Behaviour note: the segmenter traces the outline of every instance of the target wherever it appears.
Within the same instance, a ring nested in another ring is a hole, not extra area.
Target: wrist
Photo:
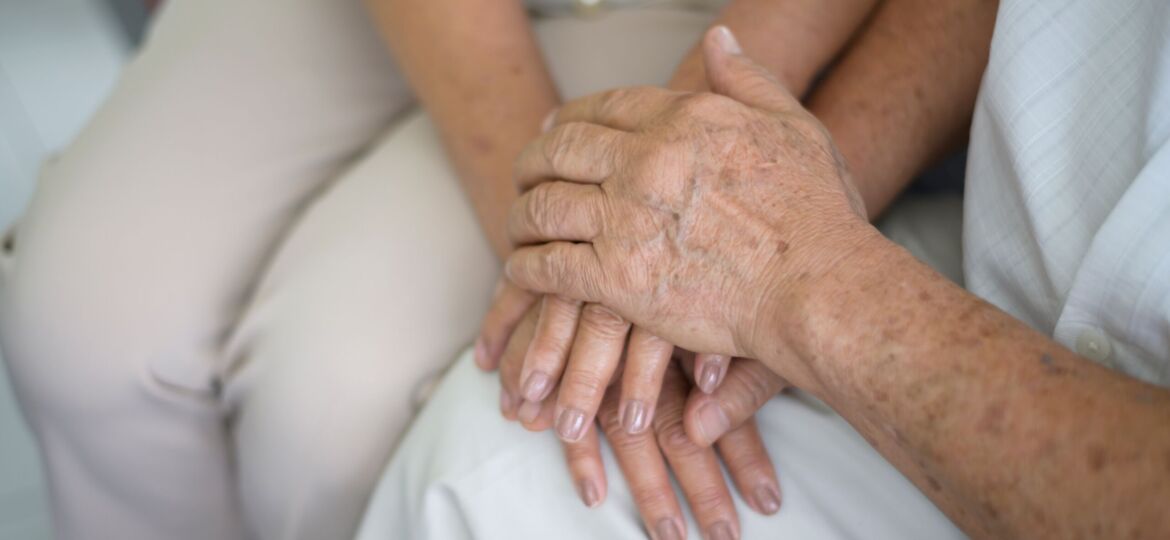
[[[846,338],[836,321],[841,313],[851,310],[863,309],[867,305],[863,296],[884,273],[894,245],[875,228],[859,219],[837,227],[809,244],[815,251],[804,256],[799,267],[786,263],[772,265],[765,276],[772,285],[761,299],[753,320],[749,321],[746,347],[750,353],[797,386],[819,396],[834,354],[835,342]]]

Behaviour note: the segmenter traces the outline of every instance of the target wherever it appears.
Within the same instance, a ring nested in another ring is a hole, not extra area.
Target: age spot
[[[1094,446],[1089,449],[1087,461],[1089,467],[1092,472],[1099,472],[1105,467],[1107,458],[1105,449],[1099,446]]]
[[[1064,375],[1068,373],[1067,369],[1061,366],[1057,365],[1055,360],[1049,353],[1043,353],[1040,358],[1040,362],[1044,366],[1046,373],[1053,375]]]

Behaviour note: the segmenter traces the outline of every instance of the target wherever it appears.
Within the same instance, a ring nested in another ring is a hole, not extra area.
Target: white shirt
[[[1155,384],[1170,386],[1170,143],[1170,2],[1163,0],[1003,0],[972,128],[968,168],[964,234],[965,278],[969,289],[1084,356]]]

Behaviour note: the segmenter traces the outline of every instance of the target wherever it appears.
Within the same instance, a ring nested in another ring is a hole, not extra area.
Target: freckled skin
[[[833,218],[845,228],[864,224],[864,210],[856,207],[856,194],[843,163],[827,144],[828,136],[806,112],[767,112],[750,109],[729,99],[713,96],[683,96],[642,132],[645,139],[661,142],[641,145],[606,184],[606,214],[612,219],[641,224],[617,234],[604,234],[592,242],[604,261],[614,261],[605,273],[629,277],[633,281],[619,284],[622,289],[652,290],[663,301],[647,314],[658,320],[704,320],[693,313],[693,304],[751,305],[782,286],[759,271],[804,251],[816,236],[803,223]],[[733,351],[737,348],[730,336],[701,350]],[[652,265],[635,274],[621,270],[630,261],[648,261]],[[711,318],[726,321],[732,314],[718,313]],[[778,182],[790,187],[782,192],[774,189]]]
[[[510,259],[509,274],[539,291],[581,291],[642,327],[685,348],[759,359],[778,375],[827,402],[971,536],[982,538],[1170,538],[1170,476],[1163,472],[1170,445],[1170,393],[1085,360],[1044,335],[959,288],[880,235],[855,207],[848,172],[841,169],[829,138],[812,117],[784,105],[796,103],[777,89],[751,106],[720,99],[679,99],[634,130],[621,166],[605,180],[602,231],[572,274],[547,271],[569,268],[556,251],[533,248]],[[746,72],[744,86],[767,89],[767,84]],[[781,241],[790,246],[780,255],[774,247]],[[647,99],[655,90],[625,96]]]

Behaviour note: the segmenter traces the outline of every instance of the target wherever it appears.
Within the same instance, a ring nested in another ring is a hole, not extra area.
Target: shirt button
[[[1078,335],[1076,342],[1076,351],[1084,357],[1099,363],[1111,366],[1108,360],[1111,353],[1111,346],[1108,337],[1102,332],[1096,329],[1091,328],[1085,330]]]

